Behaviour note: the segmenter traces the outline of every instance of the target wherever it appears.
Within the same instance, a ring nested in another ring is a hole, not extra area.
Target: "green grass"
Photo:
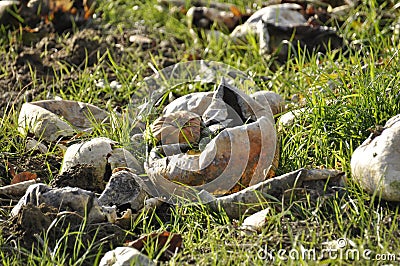
[[[396,19],[388,20],[383,14],[388,13],[399,15],[400,10],[391,11],[385,2],[381,5],[373,1],[367,1],[352,11],[346,22],[338,31],[358,48],[346,54],[332,52],[317,63],[316,56],[308,59],[303,55],[271,70],[273,62],[268,56],[260,57],[254,40],[248,45],[240,45],[214,38],[208,42],[194,44],[185,24],[185,18],[179,14],[168,16],[154,8],[155,1],[100,1],[97,14],[101,17],[101,25],[108,28],[109,32],[119,37],[137,27],[145,26],[150,37],[156,40],[176,40],[171,48],[172,58],[175,62],[187,61],[190,55],[231,65],[253,76],[261,89],[274,91],[282,95],[288,103],[290,108],[305,107],[309,110],[297,118],[294,125],[281,134],[281,155],[278,173],[282,174],[302,167],[317,168],[332,168],[345,171],[348,177],[347,194],[314,202],[308,199],[286,203],[266,203],[275,207],[267,217],[267,224],[260,234],[243,235],[237,228],[242,221],[231,220],[222,212],[216,213],[201,205],[172,207],[170,220],[166,222],[153,213],[142,213],[132,225],[131,234],[136,235],[166,230],[183,235],[184,250],[165,264],[230,265],[236,264],[255,265],[269,265],[264,251],[284,249],[295,254],[303,249],[315,250],[318,256],[324,248],[324,242],[341,238],[351,239],[360,253],[360,260],[325,259],[301,261],[285,256],[289,261],[284,261],[273,252],[277,264],[310,265],[321,263],[336,265],[376,265],[379,261],[362,258],[361,253],[367,249],[371,250],[371,258],[376,254],[395,253],[400,256],[399,205],[379,200],[379,195],[369,195],[351,181],[350,160],[353,151],[370,133],[370,129],[383,124],[391,117],[400,112],[399,94],[400,75],[399,36],[392,33],[390,29],[395,26]],[[36,96],[35,100],[46,99],[49,95],[92,103],[109,110],[118,107],[124,108],[132,99],[137,103],[141,102],[142,93],[141,83],[145,77],[152,74],[151,67],[161,69],[165,56],[158,47],[148,50],[127,46],[124,52],[118,52],[114,44],[110,43],[107,52],[97,55],[99,59],[93,67],[74,68],[62,61],[53,81],[47,81],[39,77],[32,71],[33,86],[44,88],[42,93]],[[3,265],[83,265],[97,262],[108,242],[97,240],[90,242],[81,241],[85,224],[79,229],[65,229],[63,238],[59,239],[57,249],[48,246],[50,236],[42,235],[42,247],[35,251],[9,248],[9,244],[4,237],[0,237],[0,255]],[[17,120],[20,103],[9,108],[0,118],[0,151],[15,156],[37,157],[42,155],[25,152],[25,138],[17,130]],[[6,62],[12,62],[17,55],[15,47],[21,45],[17,34],[1,28],[3,39],[0,43],[0,53]],[[98,124],[91,135],[84,137],[106,136],[123,143],[127,143],[126,124],[121,122],[113,127]],[[12,68],[7,64],[0,66],[0,77],[8,77]],[[146,251],[152,259],[158,259],[160,255],[150,244]],[[74,253],[69,255],[66,251],[68,239],[74,239]],[[115,91],[108,84],[115,79],[123,86]],[[60,151],[53,148],[47,156],[60,157]],[[107,85],[100,89],[94,85],[101,78]],[[291,97],[296,94],[301,99],[300,103],[291,103]],[[246,6],[245,1],[234,1],[241,9]],[[17,84],[9,86],[20,90],[24,86]],[[6,218],[6,207],[0,217]],[[48,179],[52,179],[52,172],[48,170]],[[186,94],[188,89],[182,89],[180,93]],[[63,35],[56,40],[61,43]],[[107,38],[105,33],[98,38]],[[386,260],[388,264],[397,262]],[[4,48],[11,43],[10,49]],[[267,82],[260,78],[267,77]]]

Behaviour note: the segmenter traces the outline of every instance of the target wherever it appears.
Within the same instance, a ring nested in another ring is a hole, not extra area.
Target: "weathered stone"
[[[27,138],[25,150],[26,148],[26,151],[30,151],[34,150],[38,151],[43,154],[48,152],[48,149],[46,145],[41,142],[38,141],[32,138]]]
[[[265,209],[257,212],[246,218],[245,219],[240,227],[240,229],[248,231],[258,232],[262,230],[266,224],[266,216],[271,212],[270,207]]]
[[[32,102],[23,104],[18,119],[19,130],[22,134],[33,133],[37,138],[41,138],[51,142],[55,141],[63,137],[70,137],[76,134],[77,131],[84,131],[90,129],[94,121],[100,123],[108,117],[108,113],[105,111],[93,105],[85,103],[65,100],[44,100],[42,101]]]
[[[259,39],[260,54],[275,52],[279,47],[278,60],[282,62],[286,61],[289,55],[297,54],[297,48],[299,47],[310,52],[317,52],[326,53],[328,49],[338,49],[343,48],[344,43],[342,38],[338,36],[336,32],[330,28],[314,26],[306,23],[306,18],[301,14],[302,6],[292,3],[281,3],[283,4],[270,5],[255,12],[244,24],[237,26],[230,36],[236,41],[246,42],[250,35]]]
[[[145,185],[140,177],[129,171],[123,170],[117,172],[112,175],[105,189],[99,198],[99,204],[106,206],[111,206],[115,205],[119,209],[125,209],[129,208],[134,211],[137,211],[143,208],[145,200],[148,194],[144,190]]]
[[[94,166],[85,164],[78,164],[71,167],[59,174],[54,177],[54,178],[50,183],[52,187],[62,188],[60,187],[77,187],[86,190],[92,191],[97,193],[101,193],[104,189],[105,185],[105,181],[101,179],[101,181],[95,174],[96,169]]]
[[[142,47],[143,49],[147,49],[152,47],[155,45],[155,41],[151,39],[148,37],[141,35],[132,35],[129,37],[129,41],[135,45]]]
[[[37,180],[30,180],[26,181],[10,185],[0,187],[0,195],[3,195],[9,197],[20,197],[24,195],[29,186],[33,185],[33,184],[37,183]]]
[[[93,192],[87,191],[82,189],[69,187],[58,189],[53,189],[44,184],[40,183],[29,186],[25,194],[11,212],[11,216],[16,216],[20,211],[22,207],[30,203],[36,206],[38,206],[43,203],[49,206],[52,206],[56,208],[60,211],[68,211],[75,212],[83,217],[87,216],[89,222],[101,222],[106,220],[109,211],[104,212]]]
[[[204,123],[208,126],[214,124],[220,124],[226,127],[233,127],[256,121],[258,118],[263,116],[267,118],[273,117],[269,104],[262,106],[249,96],[236,88],[227,84],[224,79],[214,93],[211,103],[202,116]]]
[[[264,200],[268,201],[272,198],[276,198],[280,203],[285,195],[285,191],[316,183],[319,181],[323,182],[321,189],[322,189],[321,193],[324,193],[324,189],[331,188],[333,192],[343,186],[344,173],[336,170],[320,169],[301,169],[270,179],[264,181],[244,189],[233,194],[209,200],[209,206],[216,211],[224,209],[227,215],[232,218],[239,218],[242,214],[253,213],[263,209],[263,204],[259,203]]]
[[[303,113],[308,112],[308,109],[304,108],[299,108],[301,109],[297,109],[289,111],[281,116],[280,117],[278,121],[278,126],[279,130],[282,130],[289,127],[293,126],[297,118],[303,114]]]
[[[230,36],[237,40],[241,40],[246,41],[247,35],[252,35],[258,38],[260,43],[260,53],[270,52],[272,47],[271,46],[270,39],[277,36],[270,36],[267,27],[268,24],[281,26],[286,27],[291,27],[304,24],[306,23],[306,19],[304,17],[299,11],[302,7],[300,5],[291,3],[286,3],[282,4],[272,5],[263,8],[257,11],[243,24],[236,27]]]

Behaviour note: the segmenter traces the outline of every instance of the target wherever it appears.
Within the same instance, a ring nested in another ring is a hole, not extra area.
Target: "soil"
[[[94,21],[89,21],[76,30],[68,29],[61,32],[58,26],[55,30],[55,25],[38,22],[36,32],[9,28],[11,33],[6,47],[7,53],[0,54],[0,62],[6,69],[0,80],[0,112],[13,114],[17,113],[24,102],[55,97],[60,89],[68,88],[74,83],[81,83],[80,73],[84,72],[93,73],[99,70],[107,74],[109,82],[116,79],[115,73],[110,67],[107,52],[117,65],[127,60],[150,61],[151,54],[164,55],[156,58],[156,64],[162,68],[176,63],[176,47],[184,48],[182,42],[171,37],[162,41],[156,36],[142,38],[139,36],[149,36],[149,31],[144,25],[128,31],[117,35],[114,30]],[[42,248],[43,232],[48,231],[49,247],[53,251],[58,239],[62,238],[69,225],[70,232],[79,231],[83,223],[82,217],[72,213],[64,214],[58,213],[57,209],[44,205],[36,206],[29,204],[15,217],[0,216],[0,230],[7,241],[6,245],[12,253],[12,242],[16,241],[28,250],[32,250],[32,246]],[[90,166],[81,165],[63,175],[58,174],[61,165],[62,157],[58,157],[42,154],[38,152],[22,154],[12,151],[0,153],[0,186],[9,184],[14,174],[25,172],[36,173],[41,182],[48,183],[56,187],[72,186],[100,193],[104,188],[104,184],[97,184],[94,180]],[[98,239],[98,245],[106,243],[102,248],[104,253],[112,247],[121,246],[126,236],[125,230],[115,224],[106,223],[102,224],[87,225],[82,235],[82,243],[88,243]],[[122,108],[128,103],[126,99],[119,99],[110,95],[99,95],[102,102],[98,103],[101,108],[107,101],[111,101],[112,107]],[[9,210],[11,205],[15,205],[17,199],[0,199],[1,208]],[[68,240],[67,246],[73,254],[75,237],[71,236]],[[148,76],[154,73],[149,68],[141,70],[143,76]],[[147,43],[136,43],[132,40],[144,41]],[[65,65],[69,68],[67,76],[65,72]],[[87,260],[88,265],[92,265],[94,261]],[[12,39],[21,37],[22,42]],[[132,52],[136,53],[135,58],[131,57]],[[131,35],[137,37],[130,40]]]
[[[67,171],[61,174],[59,174],[52,180],[51,185],[55,187],[67,187],[67,186],[80,188],[98,193],[100,193],[104,190],[105,184],[98,184],[97,176],[93,175],[95,169],[92,165],[78,164]]]
[[[12,178],[13,171],[16,174],[23,172],[29,172],[37,174],[37,178],[38,178],[43,182],[49,182],[52,177],[57,174],[61,165],[61,158],[57,158],[53,156],[48,156],[41,154],[27,154],[5,153],[0,153],[0,181],[1,185],[9,185]]]
[[[42,93],[47,90],[57,95],[58,90],[68,88],[73,82],[78,82],[80,77],[75,69],[91,73],[98,71],[100,60],[110,61],[105,54],[109,53],[114,61],[118,64],[127,60],[142,62],[150,58],[150,54],[156,55],[163,54],[162,58],[157,59],[157,65],[162,68],[177,63],[175,52],[177,46],[183,48],[183,41],[171,38],[161,41],[156,34],[152,34],[151,43],[131,43],[129,40],[131,36],[148,36],[150,31],[144,26],[131,30],[127,30],[122,34],[117,34],[111,29],[107,29],[99,24],[88,23],[75,32],[71,30],[64,32],[62,37],[49,25],[40,25],[38,32],[34,33],[22,31],[21,36],[23,43],[10,40],[7,46],[7,54],[0,55],[0,64],[7,66],[7,72],[2,74],[0,82],[0,112],[9,110],[11,106],[15,106],[17,110],[21,103],[39,98],[43,99]],[[107,73],[109,82],[116,79],[115,73],[110,68],[108,64],[101,64],[101,70]],[[125,99],[119,101],[104,94],[103,101],[111,100],[113,107],[121,107],[128,103]],[[151,68],[141,70],[144,77],[152,74]],[[64,66],[69,66],[71,72],[66,76]],[[135,51],[135,59],[128,55]],[[141,38],[133,38],[140,42]]]

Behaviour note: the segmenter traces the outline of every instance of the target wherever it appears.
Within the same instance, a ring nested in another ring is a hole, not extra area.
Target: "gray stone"
[[[70,211],[75,212],[82,216],[87,215],[89,222],[101,222],[106,220],[109,213],[109,209],[105,214],[94,193],[89,191],[78,188],[67,187],[58,189],[53,189],[42,183],[30,185],[25,194],[11,211],[11,216],[16,216],[24,206],[30,203],[36,206],[38,206],[43,203],[56,208],[60,211]]]
[[[131,172],[126,170],[122,170],[117,172],[112,175],[105,189],[99,198],[99,204],[106,206],[111,206],[116,205],[118,208],[123,206],[128,207],[133,211],[137,211],[143,208],[145,200],[148,194],[146,192],[144,188],[145,186],[143,182],[140,177],[135,174]]]
[[[177,185],[175,182],[181,183],[205,190],[216,195],[220,195],[237,191],[244,186],[252,185],[264,180],[273,160],[276,147],[276,135],[273,116],[268,104],[264,107],[260,105],[252,98],[236,88],[223,81],[215,92],[211,104],[202,116],[206,124],[224,123],[225,128],[203,147],[201,153],[194,154],[182,153],[161,158],[149,157],[146,166],[146,172],[150,178],[156,185],[156,191],[151,192],[153,196],[164,196],[168,201],[176,197],[186,197],[196,201],[198,195],[193,195],[193,189]]]
[[[239,218],[242,214],[253,213],[263,209],[260,200],[264,199],[266,200],[274,198],[278,199],[279,203],[283,198],[286,191],[300,187],[304,185],[311,186],[319,181],[322,181],[322,188],[315,188],[317,189],[321,189],[320,193],[325,193],[324,190],[329,188],[336,189],[343,187],[343,180],[345,176],[343,172],[337,170],[323,169],[301,169],[270,179],[269,179],[227,196],[219,197],[208,203],[210,207],[216,211],[224,209],[227,215],[232,218]],[[329,184],[325,184],[326,181]]]
[[[230,36],[235,40],[239,40],[246,41],[247,35],[251,35],[258,37],[260,45],[260,53],[270,52],[275,47],[271,47],[271,37],[267,27],[268,24],[285,27],[291,27],[305,24],[306,20],[302,14],[298,11],[302,8],[300,5],[292,3],[286,3],[282,4],[272,5],[263,8],[254,13],[245,23],[236,27]]]
[[[281,116],[280,117],[278,121],[278,126],[279,130],[282,130],[286,128],[290,127],[294,125],[298,117],[302,116],[303,114],[304,113],[309,112],[309,109],[305,108],[299,108],[301,109],[297,109],[289,111]]]

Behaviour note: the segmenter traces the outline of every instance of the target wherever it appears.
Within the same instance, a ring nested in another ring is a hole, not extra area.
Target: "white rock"
[[[141,46],[145,48],[150,48],[155,42],[151,39],[145,36],[139,35],[131,35],[129,38],[129,42],[130,42],[139,46]]]
[[[145,266],[148,265],[157,265],[146,256],[136,249],[131,247],[117,247],[117,248],[106,253],[100,261],[99,266],[120,266],[141,265]]]
[[[270,212],[270,208],[267,208],[251,215],[244,220],[242,225],[240,228],[240,229],[250,231],[261,231],[264,227],[266,223],[266,217],[269,213]]]
[[[63,162],[61,167],[60,174],[64,173],[73,167],[79,164],[88,164],[95,167],[95,171],[94,174],[99,182],[102,182],[107,171],[112,170],[118,167],[127,167],[135,170],[140,173],[142,171],[142,167],[140,164],[130,152],[122,148],[116,148],[117,142],[107,138],[101,137],[99,138],[95,138],[89,141],[82,143],[71,145],[67,150],[64,156]]]
[[[33,179],[35,180],[30,180],[21,182],[14,184],[3,186],[0,187],[0,195],[5,195],[11,197],[20,197],[24,195],[26,191],[31,185],[35,184],[41,180]]]
[[[353,179],[364,189],[369,193],[372,194],[376,193],[377,196],[382,196],[383,199],[390,201],[400,201],[400,121],[400,115],[396,115],[387,121],[381,133],[377,132],[368,137],[354,152],[351,159],[351,168]]]
[[[295,122],[297,118],[298,117],[304,113],[308,111],[307,110],[306,108],[299,108],[301,109],[292,110],[286,113],[279,118],[278,122],[278,126],[279,130],[283,129],[284,128],[292,126]]]
[[[246,22],[248,24],[255,23],[259,23],[257,22],[262,21],[265,23],[269,23],[282,26],[293,26],[301,24],[307,22],[303,15],[299,11],[303,8],[299,4],[289,3],[282,3],[284,4],[279,4],[267,6],[255,12]]]

